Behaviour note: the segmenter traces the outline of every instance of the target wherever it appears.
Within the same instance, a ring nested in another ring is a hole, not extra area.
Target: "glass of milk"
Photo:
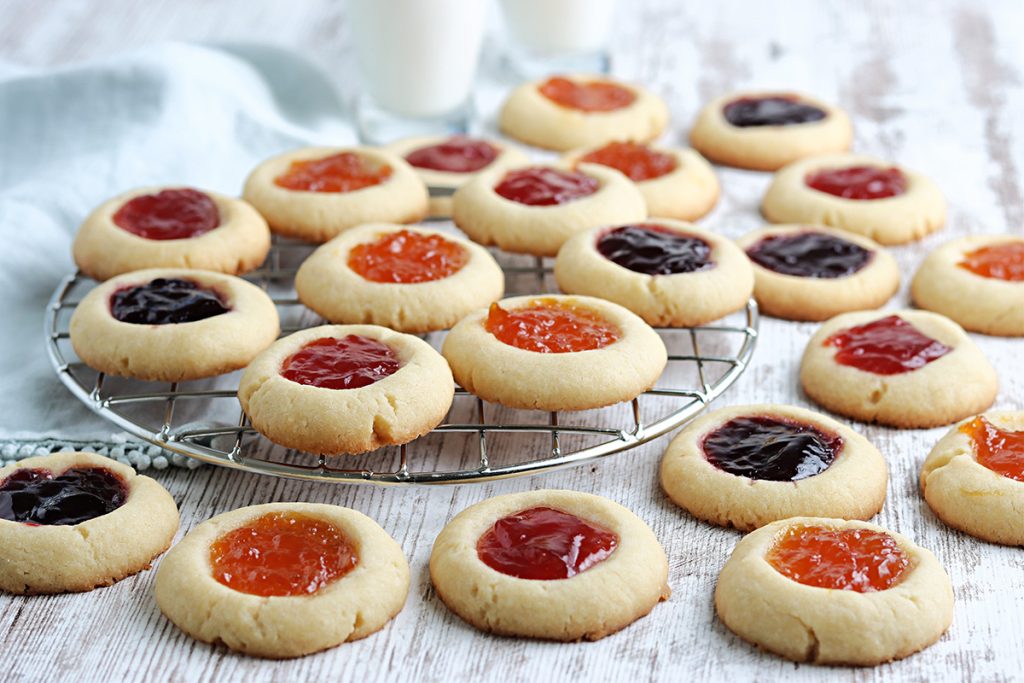
[[[608,48],[616,4],[616,0],[501,0],[501,4],[512,65],[522,75],[530,78],[552,73],[569,73],[573,72],[608,73],[610,65]]]
[[[412,135],[426,135],[467,132],[473,115],[472,90],[484,31],[488,3],[484,0],[348,0],[350,34],[362,80],[363,94],[358,103],[357,116],[360,138],[366,142],[377,144]]]

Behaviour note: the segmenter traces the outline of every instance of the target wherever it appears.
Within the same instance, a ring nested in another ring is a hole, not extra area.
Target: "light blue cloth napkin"
[[[184,184],[237,195],[248,172],[262,159],[287,149],[308,144],[352,144],[356,138],[336,87],[327,77],[296,54],[266,46],[208,47],[174,43],[154,46],[118,58],[40,71],[0,65],[0,294],[3,314],[0,348],[0,460],[8,460],[68,442],[124,441],[114,427],[86,409],[59,383],[48,362],[43,337],[44,307],[60,279],[75,269],[70,256],[71,240],[83,218],[106,198],[136,186],[154,184]],[[144,464],[160,450],[134,449],[130,446],[113,446],[115,456],[128,450]]]

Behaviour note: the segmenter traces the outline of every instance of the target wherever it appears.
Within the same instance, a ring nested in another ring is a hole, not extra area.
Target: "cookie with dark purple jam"
[[[687,235],[653,224],[639,224],[619,227],[603,234],[597,239],[596,246],[598,252],[607,259],[634,272],[650,275],[669,275],[699,271],[715,267],[711,255],[712,245],[696,235]]]
[[[866,266],[872,257],[872,251],[836,235],[820,232],[809,231],[786,234],[769,235],[745,250],[754,263],[777,273],[799,277],[821,278],[826,279],[846,277],[858,272]]]
[[[705,456],[710,463],[728,473],[753,479],[776,481],[795,481],[820,474],[832,464],[842,447],[842,439],[838,435],[826,433],[812,425],[794,420],[769,416],[746,416],[732,419],[705,436],[702,445]]]
[[[797,125],[819,121],[827,117],[827,112],[821,108],[790,95],[758,96],[741,97],[730,102],[723,107],[722,115],[732,125],[738,127],[779,126]]]
[[[213,288],[204,287],[191,280],[172,278],[156,278],[150,282],[117,290],[111,297],[110,306],[112,315],[119,321],[134,324],[161,325],[194,322],[227,313],[230,309]]]

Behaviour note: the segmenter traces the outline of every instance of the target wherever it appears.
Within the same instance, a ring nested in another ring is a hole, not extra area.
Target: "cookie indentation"
[[[952,348],[924,334],[911,324],[898,316],[891,315],[874,321],[842,330],[825,339],[824,345],[839,348],[834,357],[837,363],[880,375],[893,375],[917,370],[951,352]]]
[[[303,385],[339,390],[365,387],[393,374],[399,370],[401,364],[394,349],[381,341],[360,335],[348,335],[341,338],[325,337],[308,343],[282,362],[281,375],[287,379]]]
[[[203,287],[194,281],[176,278],[156,278],[145,284],[125,287],[114,292],[110,299],[110,311],[114,318],[121,322],[133,324],[160,325],[195,322],[223,314],[231,310],[214,289]]]
[[[617,327],[598,313],[584,306],[553,299],[535,299],[525,306],[506,310],[497,303],[492,303],[484,325],[486,330],[503,343],[529,351],[541,353],[563,353],[584,351],[602,348],[618,341],[622,333]]]
[[[494,190],[500,196],[511,201],[530,206],[550,206],[564,204],[594,194],[600,187],[598,180],[583,173],[543,167],[532,167],[508,172]]]
[[[598,237],[596,248],[601,255],[613,262],[632,271],[649,275],[667,275],[699,271],[715,267],[710,255],[712,248],[708,242],[696,236],[683,234],[652,224],[621,226]]]
[[[113,472],[100,467],[73,467],[56,476],[45,469],[17,469],[0,484],[0,519],[35,525],[75,525],[109,513],[123,505],[127,499],[128,491],[125,482]]]
[[[594,163],[613,168],[619,171],[635,182],[639,182],[664,176],[677,168],[677,159],[672,155],[656,151],[645,145],[634,142],[612,142],[579,158],[579,163]]]
[[[869,529],[834,529],[822,526],[794,525],[785,529],[768,552],[765,558],[772,567],[788,578],[802,584],[815,587],[864,593],[882,591],[890,588],[899,582],[910,565],[910,559],[893,537],[886,533]]]
[[[561,106],[587,112],[605,112],[618,110],[627,107],[635,101],[636,95],[629,89],[613,83],[600,81],[585,83],[579,83],[563,77],[551,77],[537,88],[544,97]]]
[[[747,255],[757,264],[766,269],[785,275],[823,279],[832,279],[850,276],[858,272],[868,264],[872,256],[872,251],[837,236],[815,232],[800,232],[802,233],[769,235],[747,249]]]
[[[1024,242],[1004,242],[984,246],[967,253],[957,265],[960,267],[983,277],[1014,282],[1024,281]]]
[[[843,439],[836,434],[829,434],[809,424],[771,416],[736,417],[706,434],[701,444],[706,459],[717,468],[734,475],[753,479],[775,481],[798,481],[824,472],[833,462],[843,447]]]
[[[770,96],[768,97],[742,97],[726,104],[723,109],[723,116],[730,124],[736,127],[784,126],[820,121],[828,115],[822,108],[800,101],[797,97],[787,96]]]
[[[974,446],[975,454],[978,463],[1005,477],[1019,481],[1024,481],[1024,432],[1005,430],[993,424],[983,416],[978,416],[959,427],[960,431],[969,436]]]
[[[465,136],[454,136],[442,142],[416,149],[406,155],[405,159],[414,167],[451,173],[475,173],[489,166],[499,156],[499,150],[486,141]]]
[[[427,234],[405,230],[383,234],[374,241],[355,245],[349,253],[348,266],[366,280],[385,283],[419,283],[443,279],[459,271],[469,261],[469,254],[464,247],[437,234]]]
[[[806,185],[812,189],[838,197],[853,200],[876,200],[903,195],[907,190],[907,179],[899,169],[894,167],[885,168],[872,166],[857,165],[841,168],[823,169],[809,173],[805,178]]]
[[[519,578],[537,580],[554,580],[570,578],[587,570],[608,558],[618,546],[618,536],[613,532],[568,513],[547,507],[534,507],[500,519],[477,541],[477,552],[481,561],[496,571]]]
[[[155,240],[170,240],[196,237],[218,228],[221,221],[217,205],[208,194],[189,188],[163,190],[154,194],[146,194],[134,197],[123,204],[112,216],[112,222],[120,228],[146,239]]]
[[[383,183],[392,175],[392,167],[383,163],[375,163],[363,156],[352,152],[342,152],[324,158],[292,161],[286,172],[274,179],[274,184],[288,190],[328,193],[343,193],[362,189]]]

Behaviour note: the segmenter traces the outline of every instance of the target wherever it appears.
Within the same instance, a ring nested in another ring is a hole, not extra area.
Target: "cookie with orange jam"
[[[690,132],[690,143],[705,156],[715,162],[747,169],[774,171],[791,162],[814,155],[847,151],[852,139],[852,128],[848,114],[838,107],[801,93],[759,91],[732,93],[716,98],[702,109]]]
[[[997,336],[1024,336],[1024,237],[1010,235],[973,235],[952,240],[930,253],[916,272],[911,288],[912,299],[918,306],[947,316],[969,330]]]
[[[430,576],[439,597],[456,615],[480,630],[505,635],[562,641],[597,640],[620,630],[646,614],[672,593],[667,584],[668,567],[665,553],[650,528],[631,511],[604,497],[571,491],[541,490],[493,497],[463,510],[446,525],[434,543],[430,561]]]
[[[499,124],[503,132],[521,142],[551,150],[562,151],[602,144],[616,140],[650,142],[661,134],[668,122],[668,110],[663,100],[644,88],[600,76],[568,75],[550,77],[544,80],[523,83],[510,93],[499,114]]]
[[[994,401],[998,388],[997,373],[979,348],[956,323],[938,314],[917,310],[861,311],[842,314],[824,322],[808,343],[801,362],[800,381],[806,394],[821,406],[854,419],[906,428],[924,428],[945,425],[987,409]]]
[[[584,164],[573,170],[551,165],[518,167],[510,170],[495,169],[481,173],[457,191],[453,199],[453,219],[456,225],[473,240],[484,245],[495,245],[506,251],[553,257],[566,240],[578,233],[603,225],[642,220],[648,214],[644,198],[636,186],[617,170],[596,164]]]
[[[881,510],[886,496],[887,474],[885,459],[868,440],[846,425],[824,415],[794,406],[778,405],[727,406],[692,421],[670,443],[661,461],[660,483],[671,500],[698,518],[722,526],[751,530],[780,519],[802,515],[836,517],[846,519],[869,519]]]
[[[651,325],[677,327],[701,325],[741,309],[747,304],[754,287],[754,278],[750,263],[740,248],[729,239],[689,223],[661,218],[651,218],[643,221],[599,227],[574,236],[559,250],[554,271],[560,289],[568,293],[600,297],[624,306],[640,316]]]
[[[275,443],[317,454],[358,454],[384,446],[406,443],[432,430],[446,415],[453,399],[454,383],[446,361],[428,344],[420,338],[375,325],[328,325],[301,330],[279,340],[250,363],[241,377],[237,397],[255,429]]]
[[[0,590],[15,593],[54,593],[87,591],[110,584],[149,568],[151,562],[169,547],[180,522],[176,505],[169,493],[154,479],[136,474],[132,468],[97,454],[82,452],[65,452],[28,458],[0,469]]]
[[[446,337],[442,349],[457,383],[480,398],[515,408],[557,411],[597,408],[632,399],[655,384],[667,362],[667,352],[659,335],[636,315],[612,302],[585,296],[541,295],[508,298],[470,314],[457,324]]]
[[[1024,411],[994,411],[965,419],[952,428],[932,449],[923,464],[920,477],[921,492],[932,510],[945,524],[987,541],[1014,546],[1024,546],[1024,519],[1019,512],[1024,506]]]
[[[866,236],[883,245],[903,244],[919,239],[943,227],[946,217],[946,202],[937,185],[927,177],[908,168],[868,156],[849,154],[832,154],[811,157],[789,164],[776,173],[762,201],[761,208],[763,215],[772,223],[794,223],[829,226]]]
[[[425,218],[428,210],[428,192],[422,180],[406,161],[390,152],[368,147],[331,148],[325,147],[309,147],[282,154],[264,161],[253,170],[246,180],[243,197],[261,213],[275,233],[312,242],[324,242],[357,225],[372,222],[412,223]]]
[[[815,517],[794,517],[765,526],[741,539],[720,573],[715,593],[715,608],[721,621],[738,636],[768,651],[798,662],[870,666],[906,657],[935,643],[949,627],[953,614],[953,594],[950,579],[934,555],[902,535],[865,522]]]
[[[563,162],[571,167],[584,163],[598,164],[618,170],[635,183],[643,195],[649,215],[686,221],[695,221],[710,212],[718,200],[720,187],[713,169],[701,155],[690,149],[665,149],[630,141],[615,141],[571,152],[563,157]]]
[[[135,270],[166,267],[205,269],[236,275],[251,271],[263,262],[270,248],[270,232],[263,217],[247,202],[220,194],[188,187],[145,187],[126,192],[103,203],[86,218],[76,235],[73,245],[74,260],[82,272],[99,281]]]
[[[521,150],[504,142],[461,135],[445,137],[418,137],[406,138],[387,145],[384,149],[401,157],[409,163],[427,186],[430,194],[429,215],[433,218],[451,217],[453,192],[484,170],[501,168],[505,169],[527,164],[529,159]]]
[[[302,302],[330,322],[378,324],[403,332],[418,333],[449,328],[470,312],[501,298],[504,290],[504,274],[486,249],[454,234],[432,229],[391,224],[367,224],[346,232],[317,249],[300,267],[295,279],[296,290]]]
[[[242,508],[215,516],[194,528],[164,557],[157,574],[155,589],[157,603],[164,615],[190,637],[251,655],[277,659],[298,657],[369,636],[380,629],[402,609],[409,589],[409,568],[400,546],[376,522],[357,511],[333,505],[300,503],[275,503]]]

